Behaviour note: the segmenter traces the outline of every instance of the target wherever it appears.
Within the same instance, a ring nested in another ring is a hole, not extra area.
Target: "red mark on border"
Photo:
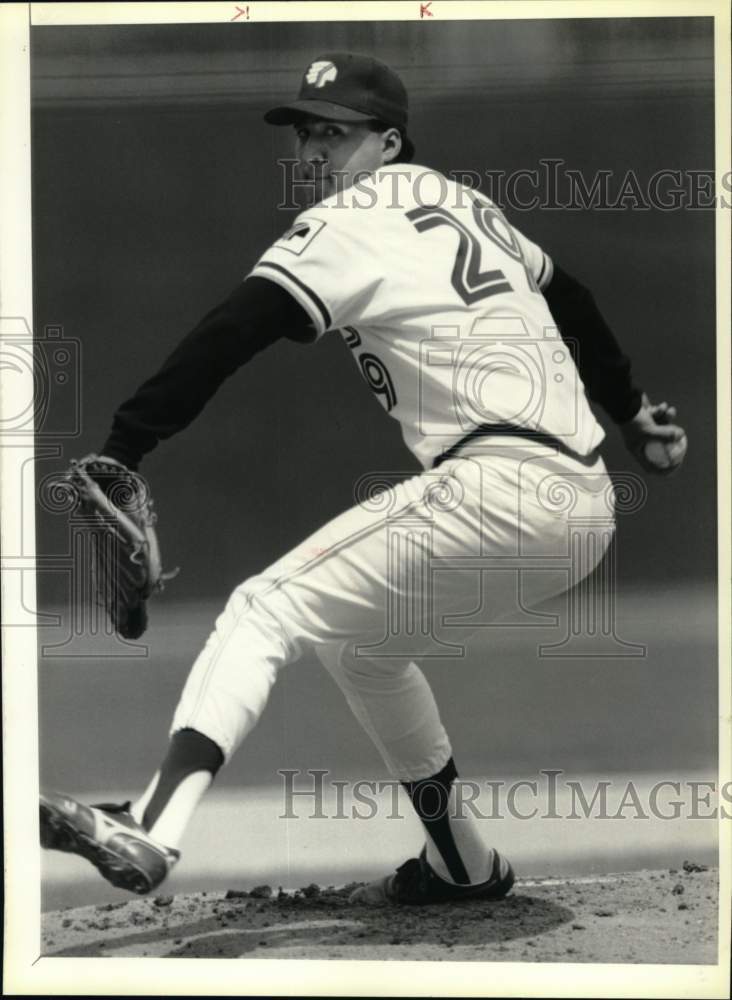
[[[428,0],[428,2],[424,3],[420,3],[420,18],[424,18],[425,16],[432,17],[434,16],[432,12],[428,9],[431,7],[432,0]]]
[[[249,17],[249,7],[242,8],[237,5],[235,8],[237,12],[234,17],[231,18],[230,21],[234,21],[238,19],[243,15],[245,16],[248,21]]]

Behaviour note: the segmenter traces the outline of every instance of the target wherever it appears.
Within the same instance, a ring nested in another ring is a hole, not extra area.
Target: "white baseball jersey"
[[[510,449],[446,465],[436,476],[450,480],[448,495],[459,503],[434,503],[435,473],[424,470],[393,485],[384,506],[361,499],[271,565],[236,588],[191,671],[170,730],[193,728],[212,739],[229,759],[260,718],[278,671],[310,647],[340,686],[356,718],[373,741],[393,778],[412,782],[439,774],[453,753],[419,657],[462,655],[465,621],[505,622],[582,579],[597,566],[612,539],[612,488],[599,454],[588,475],[585,463],[561,448],[551,463],[527,461]],[[576,371],[539,290],[552,268],[541,250],[515,231],[488,200],[420,167],[395,165],[302,213],[291,229],[262,256],[252,273],[282,285],[306,310],[318,335],[339,328],[365,378],[389,413],[399,420],[407,444],[425,467],[481,424],[509,423],[550,433],[585,455],[602,439]],[[460,627],[457,646],[448,641],[451,615]],[[566,504],[566,491],[551,488],[570,480],[574,503]],[[528,560],[526,569],[514,563],[517,555]],[[495,558],[511,560],[497,572]]]
[[[264,253],[250,273],[272,280],[287,290],[308,312],[318,337],[329,330],[340,330],[362,374],[389,414],[400,422],[405,443],[426,469],[437,457],[481,425],[507,424],[551,434],[579,455],[588,455],[605,436],[591,411],[574,362],[560,336],[541,291],[551,279],[552,263],[545,253],[510,224],[490,199],[422,166],[395,163],[301,213],[292,227]]]

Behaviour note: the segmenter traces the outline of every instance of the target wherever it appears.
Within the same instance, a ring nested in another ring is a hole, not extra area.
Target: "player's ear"
[[[386,164],[393,162],[398,156],[402,148],[402,139],[401,134],[396,127],[390,127],[383,132],[381,137],[382,141],[382,153],[383,163]]]

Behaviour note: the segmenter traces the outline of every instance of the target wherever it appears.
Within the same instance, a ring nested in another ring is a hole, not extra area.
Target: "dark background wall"
[[[616,189],[628,169],[644,184],[657,169],[712,169],[714,161],[712,33],[709,19],[689,18],[497,22],[40,28],[33,29],[33,186],[35,330],[57,323],[82,345],[81,438],[64,441],[64,459],[101,447],[115,407],[155,368],[183,334],[240,280],[262,251],[287,226],[292,214],[275,208],[281,196],[276,157],[290,154],[288,130],[271,129],[260,119],[264,109],[296,91],[303,67],[323,50],[346,48],[376,54],[398,68],[410,91],[416,160],[445,171],[534,169],[542,158],[560,158],[589,177],[597,170],[612,170]],[[231,379],[192,427],[151,454],[143,466],[154,486],[166,559],[184,566],[174,591],[180,598],[223,598],[234,584],[266,564],[351,501],[353,482],[367,470],[416,468],[394,424],[367,391],[340,338],[331,335],[312,348],[280,343]],[[512,210],[508,217],[593,289],[604,312],[633,359],[637,378],[653,398],[675,401],[691,442],[684,471],[671,480],[650,482],[646,507],[622,521],[617,540],[621,578],[664,582],[713,577],[716,572],[714,222],[711,210]],[[65,518],[40,513],[38,552],[60,551],[67,540]],[[610,427],[605,457],[611,470],[636,469]],[[54,577],[41,577],[42,600],[61,599]],[[39,473],[44,476],[55,464],[41,461]]]

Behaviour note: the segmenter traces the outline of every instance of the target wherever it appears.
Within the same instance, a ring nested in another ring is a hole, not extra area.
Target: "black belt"
[[[575,460],[587,466],[593,465],[597,460],[599,452],[598,448],[594,449],[589,455],[582,455],[572,450],[562,441],[552,435],[529,428],[516,426],[509,424],[500,424],[496,425],[482,425],[476,428],[436,458],[432,468],[436,468],[445,461],[456,456],[465,445],[479,438],[497,436],[519,436],[533,442],[544,444]]]

